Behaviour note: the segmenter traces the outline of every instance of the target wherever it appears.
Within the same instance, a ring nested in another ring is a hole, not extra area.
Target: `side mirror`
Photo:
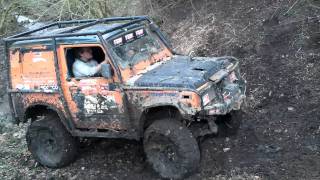
[[[112,73],[110,64],[102,64],[101,67],[101,75],[106,78],[108,79],[112,78]]]

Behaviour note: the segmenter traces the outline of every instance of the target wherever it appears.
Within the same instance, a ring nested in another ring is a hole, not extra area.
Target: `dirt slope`
[[[319,111],[320,91],[320,18],[319,1],[293,0],[274,0],[270,1],[252,0],[233,0],[229,1],[217,0],[211,1],[207,0],[187,1],[158,0],[151,8],[147,5],[145,9],[150,9],[150,14],[157,14],[162,29],[166,31],[172,38],[177,51],[187,53],[193,51],[198,55],[215,56],[232,55],[240,59],[243,76],[248,80],[247,98],[247,105],[240,130],[236,136],[207,138],[201,145],[202,161],[199,171],[188,179],[316,179],[320,179],[320,115]],[[45,168],[37,165],[26,148],[24,137],[24,126],[19,127],[7,125],[2,127],[0,138],[0,176],[7,178],[22,179],[46,178],[71,179],[160,179],[145,162],[140,142],[105,140],[95,143],[85,143],[80,158],[70,166],[59,170]]]
[[[231,55],[238,57],[241,62],[243,76],[248,80],[248,98],[246,112],[241,130],[237,136],[230,139],[208,139],[203,145],[205,159],[215,159],[217,153],[219,155],[213,167],[204,162],[202,173],[217,166],[224,173],[230,175],[234,171],[241,173],[257,174],[265,179],[320,179],[320,122],[319,118],[320,82],[320,17],[319,9],[313,7],[306,1],[262,1],[199,1],[190,5],[193,9],[192,13],[179,23],[177,30],[172,32],[179,50],[186,52],[193,50],[198,55],[214,56]],[[188,43],[180,44],[179,40],[183,37],[193,43],[189,47]],[[231,148],[230,152],[224,153],[220,150],[225,147]],[[190,26],[195,33],[189,30]]]

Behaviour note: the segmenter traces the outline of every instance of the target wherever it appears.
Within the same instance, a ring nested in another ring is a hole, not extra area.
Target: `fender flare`
[[[50,110],[54,112],[58,115],[59,119],[61,122],[70,133],[74,128],[74,124],[70,117],[68,118],[63,112],[63,111],[51,104],[44,102],[35,102],[31,104],[24,110],[23,115],[23,123],[27,122],[28,120],[26,116],[29,110],[35,107],[36,106],[43,106]]]
[[[138,122],[137,127],[139,130],[139,132],[143,134],[144,128],[144,124],[145,124],[147,120],[145,116],[149,109],[158,108],[171,108],[176,110],[179,114],[179,116],[184,117],[183,114],[183,113],[180,108],[172,104],[166,103],[162,103],[158,104],[154,104],[150,106],[145,106],[141,112],[138,117]]]

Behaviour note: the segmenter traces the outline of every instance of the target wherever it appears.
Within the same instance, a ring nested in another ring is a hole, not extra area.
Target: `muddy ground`
[[[222,136],[206,138],[201,144],[202,160],[200,170],[187,179],[268,179],[272,180],[285,179],[320,179],[320,79],[320,3],[316,0],[272,0],[268,1],[254,0],[234,0],[230,1],[216,0],[183,1],[158,0],[148,13],[156,16],[162,28],[172,37],[175,48],[178,52],[210,56],[232,55],[238,57],[241,63],[242,74],[248,81],[247,101],[241,126],[237,135],[228,137]],[[1,107],[0,134],[0,177],[6,179],[160,179],[145,162],[142,146],[140,142],[122,140],[104,140],[96,142],[90,141],[83,144],[81,155],[76,162],[69,166],[61,169],[49,169],[41,166],[35,162],[27,150],[24,137],[26,125],[14,126],[8,123],[10,117],[6,115],[6,107],[3,103]]]

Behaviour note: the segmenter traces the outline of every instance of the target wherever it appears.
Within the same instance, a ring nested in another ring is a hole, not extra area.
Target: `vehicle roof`
[[[100,41],[97,35],[86,35],[88,36],[84,36],[58,37],[56,39],[56,43],[59,44],[79,44],[96,43],[100,42]],[[99,24],[87,27],[79,30],[73,31],[75,33],[96,33],[101,32],[112,29],[113,28],[120,25],[125,24],[123,23],[113,23],[111,24]],[[51,37],[46,39],[39,39],[29,40],[17,41],[12,44],[11,43],[11,48],[23,47],[35,45],[52,45],[52,41]],[[31,36],[35,36],[56,35],[64,31],[66,31],[73,28],[80,27],[78,26],[71,26],[73,27],[57,28],[51,28],[33,33],[29,35]],[[103,35],[103,38],[106,39],[110,38],[110,37],[118,34],[127,30],[127,29],[131,29],[139,26],[141,24],[134,24],[129,26],[124,29],[117,29],[113,31],[107,33]]]

